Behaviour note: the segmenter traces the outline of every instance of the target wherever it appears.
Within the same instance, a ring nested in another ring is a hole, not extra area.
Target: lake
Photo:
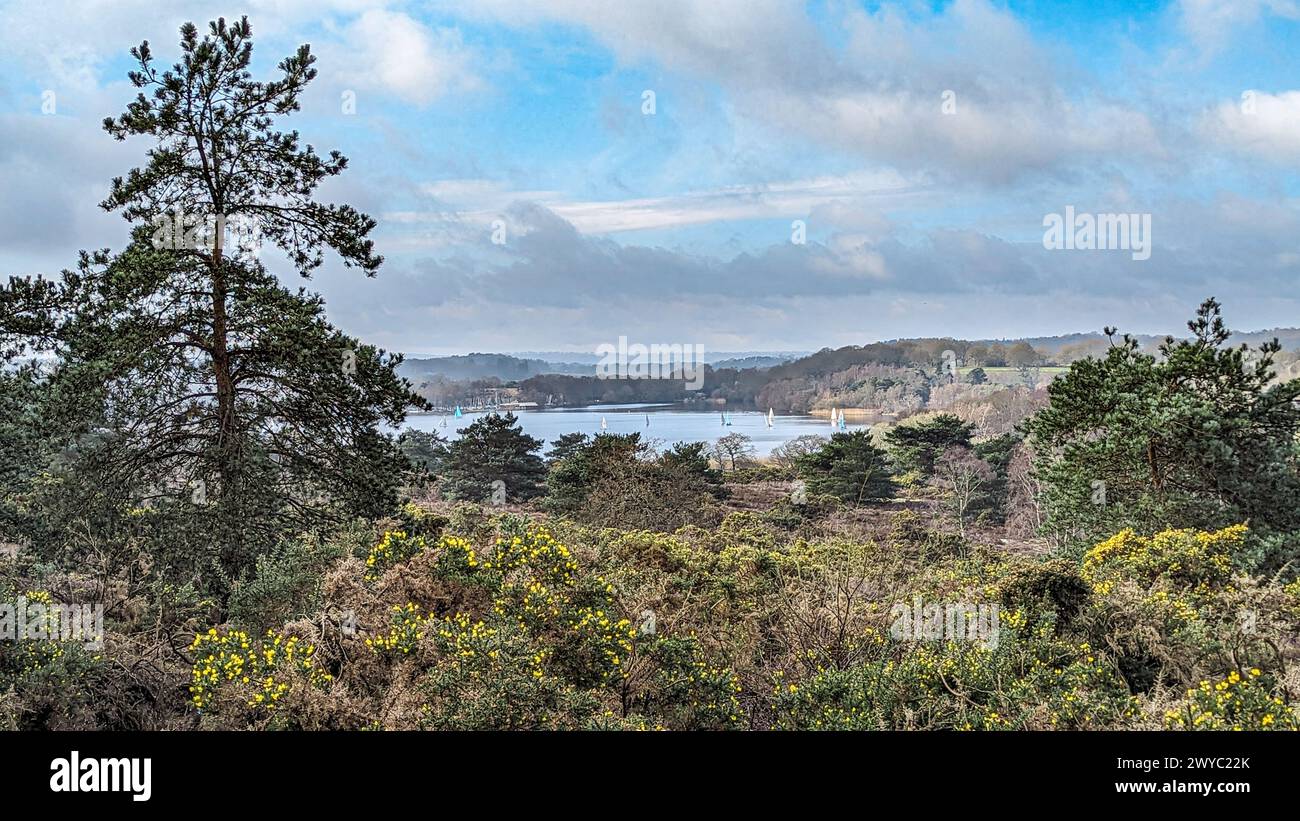
[[[720,411],[703,411],[671,405],[628,404],[515,411],[524,432],[549,444],[563,434],[577,432],[593,435],[601,433],[601,419],[607,420],[606,432],[613,434],[641,433],[643,439],[662,449],[680,441],[697,441],[712,442],[729,433],[740,433],[750,437],[758,456],[765,456],[781,444],[802,435],[813,434],[828,437],[833,431],[828,420],[805,415],[775,416],[773,428],[766,427],[765,414],[756,410],[728,412],[732,425],[722,426]],[[437,414],[411,414],[406,421],[406,427],[439,432],[449,439],[457,438],[457,429],[467,426],[485,413],[467,413],[459,420]],[[849,424],[848,430],[862,429],[862,425]]]

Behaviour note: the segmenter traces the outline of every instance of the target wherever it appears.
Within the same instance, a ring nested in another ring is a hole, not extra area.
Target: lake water
[[[740,433],[750,437],[758,455],[765,456],[784,442],[802,435],[813,434],[828,437],[833,432],[828,419],[802,415],[775,416],[773,428],[766,427],[766,414],[758,411],[728,411],[731,426],[722,425],[720,412],[682,409],[678,405],[607,405],[531,411],[515,411],[524,432],[549,444],[563,434],[579,431],[593,436],[601,432],[601,419],[607,420],[606,432],[613,434],[641,433],[643,439],[662,449],[680,441],[697,441],[712,442],[729,433]],[[414,414],[407,417],[406,426],[426,431],[437,431],[449,439],[457,438],[457,428],[464,428],[484,413],[466,413],[460,420],[435,414]],[[861,429],[861,425],[849,424],[848,430]],[[445,417],[446,427],[441,426]]]

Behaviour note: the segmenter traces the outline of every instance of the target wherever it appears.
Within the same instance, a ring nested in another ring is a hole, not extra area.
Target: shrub
[[[327,688],[334,677],[317,663],[314,645],[270,629],[260,639],[253,639],[244,631],[211,628],[205,633],[197,634],[188,649],[195,657],[189,690],[193,707],[204,717],[226,714],[239,723],[293,727],[297,719],[293,710],[280,709],[296,700],[303,688]]]
[[[1244,674],[1234,671],[1214,685],[1206,679],[1187,691],[1187,700],[1179,708],[1168,711],[1166,718],[1168,727],[1172,729],[1213,730],[1300,730],[1300,720],[1294,708],[1288,705],[1267,687],[1261,669],[1253,668]]]

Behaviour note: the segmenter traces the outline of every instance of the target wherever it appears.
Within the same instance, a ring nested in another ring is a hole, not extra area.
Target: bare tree
[[[993,481],[996,475],[992,467],[967,447],[951,447],[944,451],[936,461],[932,483],[948,492],[947,503],[956,520],[961,537],[965,537],[965,524],[969,510],[980,495],[981,490]]]
[[[774,462],[783,467],[795,467],[799,457],[817,451],[828,441],[826,437],[813,434],[799,436],[784,443],[773,450],[771,456]]]
[[[730,433],[717,440],[714,446],[714,454],[721,468],[729,465],[729,470],[735,470],[739,464],[743,464],[756,454],[750,437],[739,433]]]
[[[1033,463],[1032,448],[1025,442],[1016,447],[1008,465],[1008,490],[1006,526],[1008,535],[1021,538],[1028,538],[1038,535],[1044,522],[1040,501],[1040,486],[1032,471]]]

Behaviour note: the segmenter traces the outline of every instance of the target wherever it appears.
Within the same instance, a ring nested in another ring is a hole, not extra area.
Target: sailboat
[[[606,418],[602,416],[601,421],[601,431],[607,430],[607,423]]]
[[[441,420],[441,427],[446,427],[447,425],[447,418],[445,414],[444,414]]]
[[[774,410],[771,408],[769,408],[769,413],[766,420],[766,426],[770,428],[774,427]]]
[[[727,423],[725,413],[720,413],[721,426],[725,426]]]
[[[832,407],[830,418],[830,423],[832,427],[835,427],[837,423],[837,409],[834,407]]]
[[[838,426],[839,430],[843,431],[847,430],[847,426],[844,411],[841,409],[839,413]]]
[[[724,425],[731,426],[732,422],[731,418],[729,414],[724,414]]]
[[[650,426],[650,418],[648,414],[646,414],[646,427]]]
[[[458,404],[455,408],[454,413],[455,418],[460,419],[463,415],[461,407]]]

